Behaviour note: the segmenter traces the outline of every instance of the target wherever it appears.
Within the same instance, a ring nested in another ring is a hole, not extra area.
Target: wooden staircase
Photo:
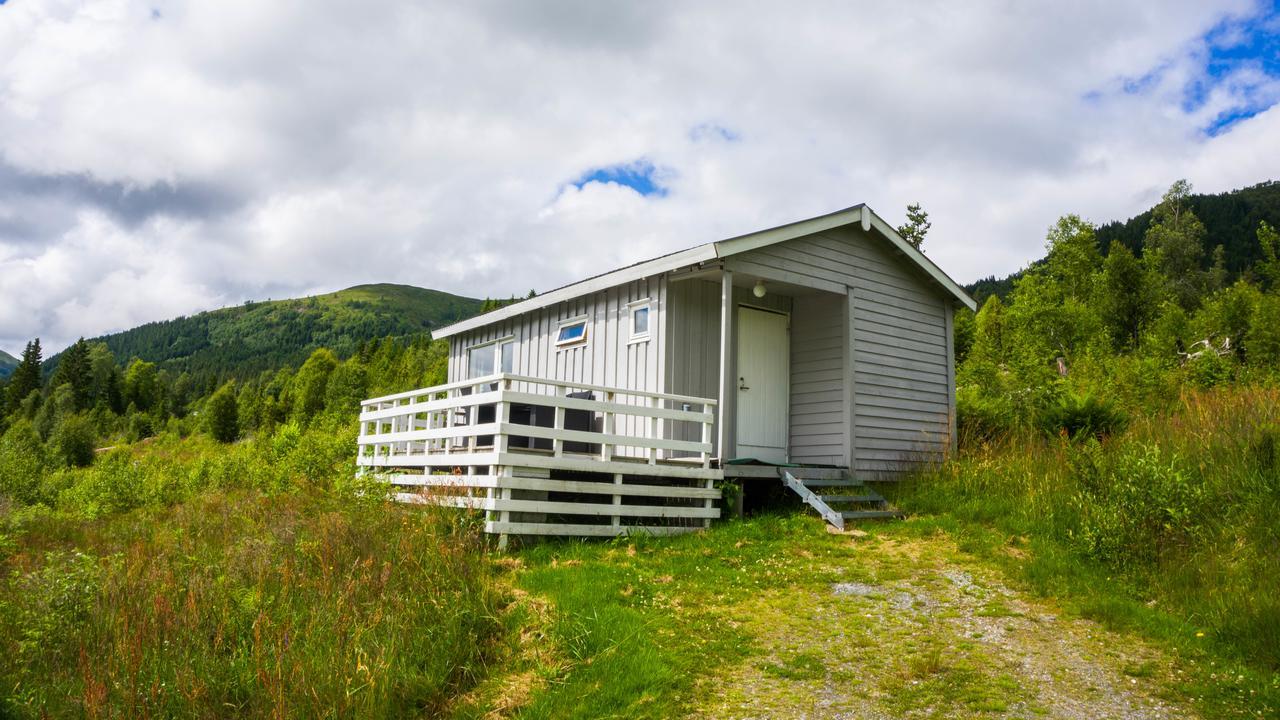
[[[816,510],[831,525],[840,530],[844,529],[847,520],[894,519],[905,517],[903,513],[891,507],[885,498],[864,484],[862,480],[852,477],[847,470],[835,468],[783,468],[779,472],[782,482],[805,502]]]

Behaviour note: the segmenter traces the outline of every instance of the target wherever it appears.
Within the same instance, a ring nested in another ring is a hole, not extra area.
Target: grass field
[[[688,537],[533,543],[499,554],[466,514],[387,504],[370,485],[354,482],[349,428],[339,423],[286,430],[227,446],[199,437],[168,436],[104,453],[91,467],[32,474],[22,445],[0,446],[0,468],[29,504],[0,498],[0,717],[309,717],[600,718],[865,716],[870,717],[1091,717],[1113,713],[1131,717],[1274,717],[1280,710],[1277,490],[1277,392],[1245,389],[1188,395],[1172,416],[1138,420],[1120,437],[1086,443],[1027,436],[968,450],[896,494],[909,519],[836,535],[798,507],[719,525]]]

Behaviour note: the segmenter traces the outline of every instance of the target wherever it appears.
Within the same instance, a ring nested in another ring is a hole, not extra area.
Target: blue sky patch
[[[1225,18],[1200,37],[1202,50],[1193,50],[1192,59],[1203,64],[1204,74],[1182,87],[1180,105],[1183,112],[1190,114],[1203,108],[1215,91],[1227,87],[1232,92],[1234,103],[1217,114],[1200,130],[1210,137],[1223,133],[1239,122],[1254,116],[1272,107],[1280,98],[1280,93],[1276,89],[1280,84],[1280,7],[1269,3],[1253,16],[1241,18]],[[1129,95],[1143,95],[1156,89],[1175,63],[1167,60],[1141,76],[1119,78],[1119,91]],[[1092,91],[1082,95],[1082,100],[1091,104],[1100,101],[1107,93],[1103,91]]]
[[[642,158],[631,162],[592,169],[586,172],[571,184],[580,189],[585,185],[592,182],[607,183],[614,183],[631,188],[643,196],[665,197],[668,191],[661,183],[659,170],[651,161]]]

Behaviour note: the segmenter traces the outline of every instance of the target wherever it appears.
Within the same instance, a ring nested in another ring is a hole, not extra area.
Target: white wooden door
[[[740,306],[738,316],[737,370],[737,457],[754,458],[769,462],[787,462],[788,452],[789,365],[789,318],[783,314]]]

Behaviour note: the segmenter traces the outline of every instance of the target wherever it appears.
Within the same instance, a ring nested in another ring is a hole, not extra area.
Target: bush
[[[1205,517],[1207,494],[1203,483],[1184,468],[1177,455],[1166,456],[1156,444],[1128,449],[1113,460],[1092,483],[1083,483],[1080,499],[1083,521],[1080,535],[1089,554],[1113,566],[1124,567],[1149,565],[1163,553],[1175,553],[1193,544],[1198,525]]]
[[[129,418],[128,431],[129,441],[134,442],[154,436],[154,428],[151,417],[142,413],[135,413]]]
[[[63,419],[56,427],[50,439],[50,444],[63,464],[68,467],[85,467],[93,462],[96,438],[94,426],[88,418],[82,415],[73,415]]]
[[[206,420],[210,434],[217,440],[224,443],[234,442],[239,435],[238,411],[236,397],[233,385],[229,383],[223,386],[210,397],[205,406]]]
[[[1066,435],[1072,439],[1087,437],[1103,438],[1114,433],[1122,431],[1127,424],[1127,416],[1114,402],[1102,399],[1092,394],[1076,395],[1068,393],[1046,406],[1042,411],[1040,417],[1041,428],[1050,436]]]
[[[31,504],[39,501],[41,484],[44,473],[44,446],[30,421],[19,418],[0,439],[0,494],[7,495],[24,503]]]
[[[1015,427],[1016,415],[1010,402],[1003,396],[989,397],[967,388],[957,391],[957,432],[960,445],[966,445],[992,442],[1008,435]]]

